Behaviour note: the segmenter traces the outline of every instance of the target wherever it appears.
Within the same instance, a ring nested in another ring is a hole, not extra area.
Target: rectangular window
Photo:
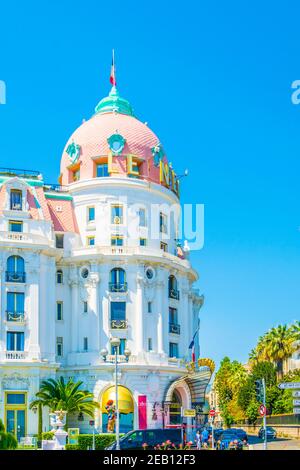
[[[174,324],[178,324],[178,313],[176,308],[169,307],[169,323]]]
[[[22,405],[26,404],[26,400],[25,393],[7,393],[6,396],[6,404],[9,405]]]
[[[105,164],[97,164],[96,167],[96,177],[108,177],[109,175],[108,168],[108,164],[104,163]]]
[[[149,352],[153,350],[152,345],[152,338],[148,338],[148,350]]]
[[[167,234],[167,216],[161,212],[160,213],[160,232],[163,233]]]
[[[168,250],[168,245],[166,243],[162,242],[160,242],[160,249],[161,249],[165,252],[169,251]]]
[[[24,299],[25,301],[24,293],[14,292],[7,292],[7,311],[10,313],[24,313]]]
[[[83,312],[86,313],[88,312],[88,302],[87,301],[83,301]]]
[[[63,249],[64,247],[64,234],[56,234],[55,237],[56,244],[56,248]]]
[[[56,319],[59,321],[63,320],[63,303],[62,301],[58,301],[56,304]]]
[[[57,270],[56,275],[56,280],[57,284],[62,284],[63,282],[63,274],[62,270]]]
[[[112,301],[110,305],[111,305],[111,320],[126,320],[126,302],[118,302]]]
[[[121,205],[112,205],[111,208],[111,223],[114,224],[123,224],[123,206]]]
[[[126,339],[124,338],[120,338],[120,344],[118,353],[121,355],[125,355],[124,354],[126,347]],[[111,354],[115,354],[116,350],[116,347],[111,346]]]
[[[147,223],[146,222],[146,210],[142,208],[140,208],[139,211],[139,226],[142,227],[146,227]]]
[[[83,349],[86,353],[88,350],[88,337],[84,337],[83,340]]]
[[[63,337],[57,337],[56,340],[56,352],[57,356],[63,356]]]
[[[95,237],[93,236],[89,236],[91,237],[87,237],[87,245],[90,246],[94,246],[95,244]]]
[[[13,210],[22,210],[22,191],[18,190],[11,190],[10,195],[10,209]]]
[[[7,332],[7,351],[24,351],[24,333],[22,332]]]
[[[9,223],[9,231],[12,232],[19,232],[19,233],[23,232],[23,223],[19,221],[14,221],[10,220]]]
[[[147,246],[147,239],[145,238],[140,238],[140,246]]]
[[[79,181],[80,177],[80,169],[76,169],[78,170],[73,171],[72,175],[73,177],[73,182]]]
[[[179,357],[178,350],[178,344],[176,343],[169,343],[169,357],[172,358],[177,358]]]
[[[111,237],[111,246],[123,246],[123,236],[120,236],[116,235]]]
[[[148,301],[148,313],[152,313],[152,302],[150,301]]]
[[[94,221],[95,219],[95,208],[93,207],[88,207],[88,215],[87,213],[88,218],[88,222]]]

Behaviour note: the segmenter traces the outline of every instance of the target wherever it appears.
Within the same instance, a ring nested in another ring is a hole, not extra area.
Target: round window
[[[85,267],[81,269],[81,277],[85,279],[89,276],[89,272],[88,268]]]
[[[148,280],[152,280],[154,278],[155,274],[155,272],[153,268],[151,267],[147,267],[145,271],[146,277]]]

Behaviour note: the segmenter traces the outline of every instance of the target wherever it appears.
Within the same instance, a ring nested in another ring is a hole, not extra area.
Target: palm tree
[[[251,367],[259,362],[259,356],[258,352],[257,347],[251,350],[249,354],[249,362]]]
[[[298,320],[299,321],[295,321],[295,323],[291,325],[292,332],[294,336],[294,340],[300,342],[300,321]]]
[[[59,380],[49,379],[42,382],[39,391],[36,395],[37,398],[30,405],[30,409],[36,406],[40,407],[48,407],[52,412],[58,410],[63,410],[67,412],[66,423],[66,428],[67,426],[68,414],[73,413],[83,413],[93,418],[94,416],[95,409],[99,407],[99,404],[93,400],[94,397],[92,393],[86,390],[79,390],[83,382],[81,381],[75,382],[70,378],[66,384],[64,378],[60,376]]]
[[[273,328],[265,335],[263,344],[264,344],[263,354],[266,359],[276,363],[279,378],[282,378],[283,374],[283,367],[284,361],[290,357],[297,348],[295,344],[295,337],[292,328],[285,325],[280,325],[277,327]]]

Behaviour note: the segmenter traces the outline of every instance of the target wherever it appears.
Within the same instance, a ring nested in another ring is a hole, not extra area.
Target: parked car
[[[154,446],[159,445],[168,440],[169,440],[177,446],[181,443],[182,436],[181,433],[181,428],[177,429],[159,429],[137,430],[131,431],[126,434],[120,438],[120,449],[133,450],[139,450],[143,449],[143,443],[147,444],[148,449],[154,448]],[[116,442],[105,449],[107,450],[116,450]]]
[[[277,435],[277,433],[275,429],[270,426],[268,426],[266,427],[267,435],[267,439],[276,439]],[[258,436],[259,438],[264,439],[264,427],[262,427],[259,429]]]
[[[220,436],[219,440],[218,441],[218,449],[223,450],[231,449],[242,450],[243,448],[243,443],[242,441],[235,432],[229,429],[223,432]]]
[[[235,432],[242,441],[244,441],[248,442],[248,436],[247,434],[243,429],[239,428],[230,428],[231,430]]]

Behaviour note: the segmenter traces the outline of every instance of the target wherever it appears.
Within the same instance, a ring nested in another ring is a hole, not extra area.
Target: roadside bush
[[[66,450],[87,450],[92,448],[93,444],[93,435],[91,434],[80,434],[78,437],[78,445],[74,445],[68,444],[67,443]],[[95,437],[95,449],[98,450],[103,450],[108,446],[114,443],[116,439],[115,434],[96,434]]]
[[[53,431],[49,431],[47,432],[43,432],[42,435],[42,440],[52,440],[54,436],[54,432]]]
[[[13,450],[17,448],[18,444],[16,439],[14,435],[10,433],[6,433],[5,430],[4,426],[1,420],[0,421],[0,450]]]

